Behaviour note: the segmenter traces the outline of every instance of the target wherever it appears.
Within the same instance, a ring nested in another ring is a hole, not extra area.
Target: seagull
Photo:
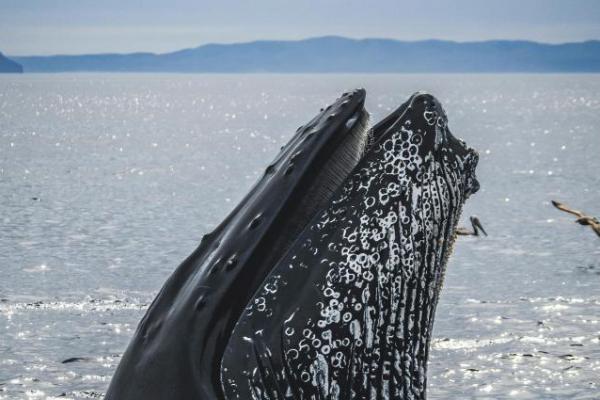
[[[558,209],[576,216],[578,218],[574,221],[581,225],[590,226],[593,231],[600,237],[600,222],[597,218],[586,215],[580,211],[575,210],[559,202],[552,200],[552,204]]]
[[[470,216],[470,220],[472,227],[472,231],[467,228],[461,227],[457,228],[456,233],[457,235],[470,236],[479,236],[480,229],[482,233],[486,236],[487,236],[487,234],[485,230],[481,224],[479,219],[474,216]]]

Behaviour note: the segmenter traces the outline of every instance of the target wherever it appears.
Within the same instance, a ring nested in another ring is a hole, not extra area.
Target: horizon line
[[[337,35],[323,35],[321,36],[311,36],[299,39],[260,39],[245,41],[221,42],[210,42],[193,47],[186,47],[164,52],[138,51],[126,52],[116,52],[80,53],[67,53],[16,55],[4,53],[0,48],[0,53],[9,58],[44,57],[94,56],[107,55],[137,55],[141,54],[152,55],[164,55],[187,50],[192,50],[208,46],[217,46],[240,45],[270,42],[291,43],[322,39],[340,39],[358,42],[362,41],[373,40],[390,41],[406,43],[442,42],[460,44],[490,43],[497,42],[526,43],[543,45],[548,46],[557,46],[575,44],[580,44],[594,42],[600,42],[600,39],[587,39],[578,41],[560,42],[551,43],[527,39],[500,39],[468,40],[464,41],[434,38],[411,40],[405,40],[396,38],[376,37],[353,37]]]

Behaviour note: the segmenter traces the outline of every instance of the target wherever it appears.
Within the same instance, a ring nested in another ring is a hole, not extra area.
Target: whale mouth
[[[433,151],[442,159],[452,152],[452,168],[463,170],[465,176],[462,190],[467,195],[476,191],[478,185],[474,176],[477,154],[449,133],[444,112],[434,96],[418,93],[372,128],[367,128],[369,116],[365,108],[366,90],[358,89],[344,94],[305,125],[301,126],[251,190],[214,231],[204,236],[199,246],[174,272],[162,288],[143,318],[110,384],[106,399],[222,398],[220,373],[218,368],[235,325],[257,289],[299,239],[319,214],[335,201],[336,197],[366,154],[391,132],[412,117],[411,111],[427,103],[425,118],[436,130],[435,140],[419,145],[420,151]],[[414,118],[424,119],[422,110]]]
[[[344,93],[307,124],[299,128],[294,137],[282,150],[274,163],[267,167],[266,175],[281,170],[287,175],[303,153],[316,154],[309,164],[304,166],[304,175],[297,178],[297,192],[290,199],[283,220],[273,220],[272,233],[264,242],[269,243],[267,256],[262,260],[265,269],[271,270],[294,243],[315,216],[328,206],[345,181],[349,177],[368,151],[376,146],[402,127],[408,121],[424,118],[430,125],[434,126],[436,134],[433,142],[421,144],[420,149],[424,154],[430,152],[437,157],[447,159],[449,153],[454,158],[453,167],[461,170],[464,180],[463,190],[465,199],[479,190],[480,185],[475,175],[475,169],[478,162],[478,153],[462,140],[453,135],[448,127],[448,119],[440,102],[433,96],[424,92],[415,92],[408,100],[371,127],[369,127],[369,114],[365,108],[366,92],[363,88]],[[425,111],[417,111],[421,105],[417,103],[425,103]],[[321,141],[314,140],[314,135],[321,135]]]
[[[368,144],[370,133],[368,129],[369,115],[364,106],[366,93],[362,88],[343,94],[336,102],[322,110],[320,114],[297,131],[298,138],[294,137],[283,149],[279,157],[267,169],[265,174],[275,174],[271,179],[277,179],[277,173],[295,181],[296,189],[288,204],[283,219],[274,221],[273,231],[275,235],[266,242],[270,242],[270,251],[265,263],[276,263],[292,244],[319,210],[325,208],[334,194],[361,159]],[[313,159],[303,158],[307,163],[295,177],[297,165],[306,154],[314,154]]]
[[[358,89],[343,94],[334,104],[322,110],[320,114],[298,131],[310,134],[316,130],[323,119],[337,122],[338,128],[328,141],[321,145],[325,159],[315,158],[313,167],[307,178],[310,182],[302,185],[303,195],[295,208],[294,216],[295,220],[294,229],[286,231],[287,245],[291,244],[315,214],[329,203],[332,197],[362,159],[365,153],[382,141],[408,119],[416,107],[416,102],[423,101],[429,105],[425,113],[435,120],[436,138],[431,147],[423,146],[424,153],[431,150],[436,152],[447,151],[456,156],[465,175],[465,184],[464,193],[466,198],[479,191],[480,185],[475,175],[475,168],[478,162],[478,153],[461,139],[454,136],[448,127],[447,116],[440,102],[432,95],[422,92],[416,92],[408,100],[371,127],[368,126],[369,114],[365,108],[366,93],[364,89]],[[339,111],[353,100],[348,114],[342,115]],[[281,158],[286,158],[282,153]]]

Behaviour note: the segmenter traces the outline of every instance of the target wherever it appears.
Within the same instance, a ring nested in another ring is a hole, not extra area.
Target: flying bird
[[[577,223],[584,226],[590,226],[593,231],[600,237],[600,222],[597,218],[586,215],[582,212],[571,208],[562,203],[552,200],[552,204],[558,209],[576,216],[578,218],[574,221]]]

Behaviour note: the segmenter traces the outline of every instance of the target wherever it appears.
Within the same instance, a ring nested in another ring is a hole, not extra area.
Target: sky
[[[0,0],[0,52],[10,55],[34,55],[148,51],[160,53],[193,47],[208,43],[227,43],[269,39],[287,40],[328,35],[337,35],[355,38],[375,37],[405,40],[442,39],[461,41],[475,41],[495,39],[523,39],[551,43],[556,43],[600,39],[600,0],[411,0],[296,0],[216,0],[212,1],[184,0]]]

